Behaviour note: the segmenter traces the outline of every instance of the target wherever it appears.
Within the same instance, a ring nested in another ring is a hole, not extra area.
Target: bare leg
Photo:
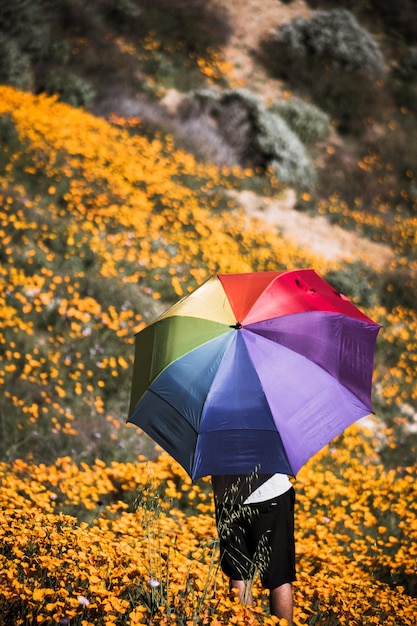
[[[284,583],[284,584],[271,590],[270,593],[270,605],[271,615],[274,615],[280,618],[284,618],[288,621],[288,626],[293,626],[293,602],[292,587],[291,583]]]
[[[253,601],[252,596],[251,587],[252,589],[252,581],[236,580],[230,580],[230,588],[238,590],[238,596],[242,604],[246,606],[251,606]]]

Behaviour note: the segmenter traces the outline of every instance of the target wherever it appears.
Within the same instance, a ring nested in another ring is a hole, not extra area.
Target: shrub
[[[201,117],[185,120],[178,124],[175,130],[175,137],[177,146],[195,155],[197,159],[204,160],[223,165],[232,165],[236,164],[236,153],[230,145],[217,131],[211,124],[209,115],[206,115]]]
[[[289,100],[281,100],[277,101],[270,107],[270,111],[279,115],[284,119],[293,132],[295,132],[303,144],[310,145],[326,139],[330,132],[330,118],[328,114],[324,112],[314,105],[299,99],[293,99]]]
[[[4,1],[0,3],[0,30],[14,39],[18,44],[19,48],[30,56],[33,60],[43,57],[49,45],[49,26],[42,13],[42,6],[43,2],[40,0],[13,0],[13,2]]]
[[[32,78],[30,58],[20,48],[17,41],[0,31],[0,83],[7,84],[24,89],[29,88],[32,82]]]
[[[265,172],[269,169],[273,169],[282,184],[290,184],[304,188],[311,186],[314,181],[314,173],[305,149],[299,138],[279,115],[266,109],[262,103],[246,90],[227,90],[221,94],[205,90],[192,93],[179,107],[180,118],[188,122],[193,119],[198,119],[201,123],[216,129],[216,133],[221,137],[221,141],[227,143],[235,157],[236,163],[243,167],[259,168]]]
[[[43,90],[50,95],[57,94],[62,101],[76,107],[82,107],[90,105],[95,97],[95,90],[89,81],[69,71],[62,71],[59,73],[50,74],[47,78]]]
[[[71,50],[69,42],[61,39],[61,40],[52,41],[49,48],[48,55],[48,59],[49,61],[59,65],[66,65],[70,61],[71,55]]]
[[[341,117],[342,127],[348,128],[352,119],[366,116],[375,105],[377,93],[373,89],[374,82],[383,76],[385,71],[385,63],[383,55],[378,45],[366,30],[361,27],[355,18],[348,10],[315,11],[310,21],[300,17],[282,25],[268,38],[261,43],[260,57],[272,73],[287,80],[297,87],[311,91],[313,97],[320,106]]]
[[[361,27],[354,16],[349,11],[336,9],[327,11],[315,11],[310,21],[300,17],[280,27],[276,32],[274,38],[275,45],[283,52],[284,47],[290,47],[288,62],[292,61],[292,49],[302,60],[308,60],[308,57],[327,63],[334,69],[366,75],[371,80],[377,79],[383,75],[385,67],[384,57],[378,45],[366,30]],[[287,68],[288,73],[292,68]]]

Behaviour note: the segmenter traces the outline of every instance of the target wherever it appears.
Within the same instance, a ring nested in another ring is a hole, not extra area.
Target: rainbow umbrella
[[[282,472],[294,476],[307,460],[353,422],[372,412],[371,392],[375,344],[380,327],[311,269],[300,270],[235,274],[217,274],[170,308],[135,336],[135,359],[128,421],[136,424],[177,460],[193,478],[209,475]]]

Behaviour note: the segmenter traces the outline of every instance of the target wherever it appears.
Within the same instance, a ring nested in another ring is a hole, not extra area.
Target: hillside
[[[417,198],[417,151],[414,143],[416,80],[414,3],[404,0],[285,1],[169,0],[0,1],[0,502],[0,623],[21,626],[37,624],[68,626],[220,626],[228,624],[283,626],[270,612],[267,593],[255,578],[253,607],[243,607],[232,595],[220,568],[213,500],[209,477],[192,481],[183,468],[135,426],[126,424],[134,356],[134,335],[166,308],[217,272],[250,272],[312,267],[382,327],[378,337],[373,380],[374,414],[354,424],[306,463],[294,478],[297,495],[295,515],[298,577],[294,584],[295,626],[414,626],[417,609],[417,485],[414,474],[417,451]],[[300,45],[289,54],[288,33]],[[287,24],[283,40],[278,39],[276,27]],[[337,4],[349,12],[328,14]],[[306,57],[305,40],[314,52]]]
[[[266,102],[282,98],[288,88],[285,83],[270,76],[262,65],[254,59],[253,51],[257,49],[261,40],[276,26],[299,17],[309,18],[312,11],[303,0],[289,3],[281,3],[274,0],[248,0],[244,2],[234,0],[222,3],[230,15],[232,23],[232,35],[229,43],[222,50],[226,62],[232,67],[231,80],[255,92]],[[328,219],[320,216],[310,217],[295,210],[296,196],[292,193],[286,193],[284,199],[272,200],[244,194],[239,195],[239,202],[249,213],[274,225],[285,235],[316,254],[331,258],[353,261],[364,256],[374,261],[379,268],[387,266],[392,258],[392,252],[389,246],[375,243],[330,223]]]
[[[290,191],[279,195],[275,199],[267,198],[257,192],[254,197],[249,194],[238,195],[238,204],[249,213],[274,225],[285,235],[316,253],[349,261],[360,260],[362,252],[379,267],[388,268],[393,255],[391,247],[382,242],[369,241],[378,237],[374,231],[364,237],[364,228],[360,228],[361,232],[352,233],[352,224],[342,224],[343,230],[334,224],[334,215],[317,216],[320,199],[337,195],[343,204],[345,190],[347,195],[356,194],[347,200],[371,215],[380,211],[373,206],[376,196],[394,195],[387,185],[402,183],[386,176],[387,184],[376,190],[376,180],[384,180],[379,170],[392,167],[391,163],[380,163],[382,158],[395,159],[397,154],[382,155],[376,143],[385,132],[383,125],[394,126],[398,123],[389,119],[397,117],[397,107],[387,100],[382,124],[376,121],[364,129],[359,137],[345,137],[333,132],[325,144],[313,148],[313,158],[318,167],[324,174],[317,197],[313,203],[311,219],[300,211],[299,195]],[[286,81],[273,78],[256,56],[260,43],[274,28],[300,17],[307,19],[312,15],[313,8],[303,1],[282,3],[271,0],[262,3],[255,0],[244,2],[224,2],[219,4],[228,16],[230,36],[226,44],[219,46],[220,63],[216,71],[225,71],[222,77],[230,87],[247,89],[268,105],[279,99],[287,100],[300,95],[293,92]],[[184,94],[181,87],[165,86],[163,77],[157,88],[160,97],[155,104],[160,113],[149,112],[149,107],[138,92],[136,100],[120,101],[122,112],[124,107],[142,117],[145,125],[149,120],[153,125],[160,115],[162,129],[168,122],[163,118],[167,110],[181,144],[183,134],[175,119],[176,112]],[[399,145],[403,140],[402,135],[409,132],[397,126]],[[407,126],[414,128],[414,112],[408,111],[411,117]],[[393,54],[395,49],[387,40],[386,51]],[[375,37],[380,41],[384,41],[384,35],[376,30]],[[333,178],[327,190],[328,178],[330,170]],[[365,24],[372,24],[372,16],[368,15]],[[389,63],[394,66],[399,62],[393,57]],[[375,162],[375,170],[365,164]],[[207,71],[208,84],[214,84]],[[370,216],[364,215],[365,221],[370,221]],[[375,189],[368,193],[367,186]],[[353,223],[353,228],[358,230],[358,225]],[[399,188],[398,193],[405,196]],[[163,104],[162,113],[159,104]]]
[[[163,43],[157,36],[171,36],[167,23],[178,33],[185,20],[184,3],[179,3],[178,22],[157,21],[158,8],[143,12],[139,37],[127,24],[109,18],[107,3],[97,6],[104,13],[75,13],[63,23],[58,11],[47,15],[74,56],[79,73],[95,72],[96,99],[84,109],[6,87],[2,90],[1,113],[3,224],[3,245],[3,282],[14,295],[6,300],[24,330],[29,315],[31,332],[41,332],[41,341],[25,340],[10,327],[5,335],[18,349],[6,353],[4,413],[7,417],[3,449],[10,459],[28,448],[41,459],[51,449],[42,442],[52,425],[56,440],[55,455],[70,449],[88,460],[102,454],[120,455],[96,432],[104,414],[111,439],[122,437],[124,445],[135,445],[120,424],[125,422],[128,401],[133,332],[176,298],[191,290],[213,272],[261,270],[311,265],[362,306],[384,326],[377,356],[375,403],[378,417],[394,420],[399,439],[404,428],[414,430],[416,390],[412,375],[415,350],[416,225],[413,169],[401,172],[412,157],[402,144],[404,132],[414,122],[414,113],[388,99],[386,110],[366,122],[361,135],[341,133],[335,123],[329,131],[317,109],[300,109],[320,139],[304,147],[280,120],[278,127],[289,136],[288,144],[262,137],[269,150],[282,150],[283,170],[296,184],[283,184],[273,168],[238,166],[239,145],[232,147],[233,137],[213,129],[214,119],[203,110],[193,119],[193,99],[186,116],[180,107],[193,83],[227,95],[252,134],[238,139],[262,150],[246,111],[268,127],[277,123],[267,107],[273,102],[300,100],[284,80],[271,79],[254,50],[276,24],[310,18],[313,13],[305,2],[258,2],[196,5],[187,19],[196,19],[204,9],[207,23],[194,22],[200,41],[181,30],[185,42]],[[227,163],[208,162],[206,154],[192,154],[184,147],[194,135],[217,147]],[[45,364],[50,358],[44,332],[64,330],[68,326],[73,329],[72,339],[58,340],[52,360],[64,369],[51,373]],[[77,354],[92,364],[100,353],[100,369],[86,381],[73,360]],[[106,320],[107,348],[91,345],[90,333]],[[40,411],[39,407],[51,392],[72,399],[65,408],[50,402]],[[231,119],[226,105],[209,96],[219,118]],[[318,181],[306,190],[302,181],[305,172],[313,172]],[[390,132],[400,160],[394,163],[385,159],[395,155],[386,138]],[[44,356],[24,365],[23,355],[35,351]],[[307,168],[297,171],[297,153],[305,156]],[[32,422],[40,427],[26,440],[25,427]],[[54,269],[67,276],[58,288],[54,281]],[[106,302],[107,296],[122,308],[124,318]],[[12,417],[18,406],[27,405],[19,421]],[[217,46],[204,56],[201,41]],[[107,83],[103,82],[111,51],[113,55]],[[28,293],[42,299],[35,306],[27,301]],[[44,390],[37,389],[36,379],[42,371]],[[207,27],[217,23],[216,41]],[[76,285],[80,295],[69,292],[66,285]],[[20,366],[6,365],[20,354]],[[388,52],[388,37],[377,36]],[[126,347],[117,344],[116,336],[121,333]],[[13,394],[9,389],[26,373]],[[413,434],[406,435],[412,455]],[[32,286],[19,293],[26,279]],[[109,32],[110,23],[123,32]],[[240,88],[255,95],[241,95]]]

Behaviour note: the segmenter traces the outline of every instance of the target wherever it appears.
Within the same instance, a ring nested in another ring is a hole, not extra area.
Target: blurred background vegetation
[[[280,93],[271,99],[236,78],[223,53],[235,33],[227,3],[213,0],[100,0],[90,4],[79,0],[0,0],[0,83],[38,97],[31,105],[5,91],[0,116],[1,237],[2,322],[0,326],[1,382],[4,390],[0,404],[0,455],[8,461],[21,456],[41,463],[66,454],[90,463],[96,458],[130,460],[139,452],[152,453],[151,444],[125,428],[133,353],[133,332],[213,271],[263,270],[313,262],[328,280],[383,324],[376,361],[375,407],[378,418],[390,427],[390,435],[377,438],[381,455],[387,465],[414,463],[416,451],[417,197],[416,97],[417,93],[417,9],[413,0],[367,0],[280,2],[292,8],[291,19],[265,28],[264,36],[250,53],[254,66],[281,85]],[[271,199],[290,188],[295,194],[294,210],[318,216],[392,250],[392,260],[382,266],[367,258],[354,257],[351,262],[326,263],[302,250],[282,255],[279,233],[264,232],[231,215],[239,207],[229,189]],[[48,113],[69,131],[63,144],[51,133],[52,121],[41,123],[43,96],[54,96]],[[104,151],[115,142],[125,149],[135,173],[112,160],[111,148],[101,160],[99,143]],[[136,211],[129,197],[143,192],[144,213]],[[85,137],[70,145],[70,136],[85,124]],[[119,173],[126,185],[126,194],[114,185]],[[172,172],[163,179],[161,163],[171,163]],[[126,206],[132,209],[130,220],[124,218]],[[102,130],[101,120],[113,130]]]

